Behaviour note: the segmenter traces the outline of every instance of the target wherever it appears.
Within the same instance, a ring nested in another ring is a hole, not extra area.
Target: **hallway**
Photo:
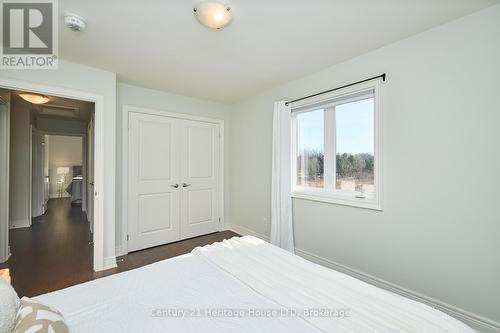
[[[10,236],[11,256],[8,262],[13,285],[20,296],[32,296],[59,289],[93,279],[92,260],[93,254],[92,239],[85,213],[78,207],[71,206],[69,198],[49,199],[47,213],[34,219],[31,228],[10,229]]]

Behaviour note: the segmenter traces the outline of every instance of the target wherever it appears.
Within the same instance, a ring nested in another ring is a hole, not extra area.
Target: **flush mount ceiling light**
[[[44,104],[51,100],[50,99],[49,97],[37,94],[27,93],[19,93],[18,95],[24,100],[33,104]]]
[[[203,1],[196,5],[193,9],[194,15],[199,22],[206,27],[210,29],[217,30],[223,28],[228,25],[231,21],[233,17],[231,9],[229,6],[217,1],[208,1]]]

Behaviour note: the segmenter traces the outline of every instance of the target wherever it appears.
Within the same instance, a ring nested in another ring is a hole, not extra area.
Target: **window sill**
[[[291,197],[293,198],[314,201],[334,204],[353,207],[374,210],[378,211],[382,211],[382,209],[379,201],[368,199],[362,199],[329,195],[313,193],[296,192],[292,192]]]

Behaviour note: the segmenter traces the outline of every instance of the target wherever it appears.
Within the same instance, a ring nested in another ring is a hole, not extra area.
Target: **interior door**
[[[183,239],[214,232],[219,231],[219,195],[218,183],[219,171],[219,133],[220,129],[218,124],[186,120],[182,120],[179,129],[181,136],[181,156],[180,160],[181,182],[181,239]]]
[[[87,219],[90,225],[90,231],[93,232],[94,210],[94,122],[92,118],[88,123],[87,138],[87,174],[88,172],[87,179]]]
[[[8,246],[9,240],[9,231],[8,227],[9,213],[9,158],[10,136],[10,92],[0,89],[0,263],[5,262],[9,256],[9,250]]]
[[[48,135],[42,135],[42,165],[43,171],[42,169],[43,181],[43,189],[42,214],[45,214],[50,196],[49,193],[50,184],[49,179],[49,146]]]
[[[43,206],[44,194],[43,157],[43,144],[42,140],[43,136],[38,130],[34,128],[32,138],[32,159],[33,163],[32,172],[32,186],[31,190],[32,198],[32,217],[36,217],[41,216],[44,212]]]
[[[177,129],[179,120],[172,118],[148,114],[129,112],[129,168],[128,191],[129,195],[128,220],[128,246],[129,252],[178,240],[180,234],[179,223],[180,190],[178,177],[179,173],[179,133]]]

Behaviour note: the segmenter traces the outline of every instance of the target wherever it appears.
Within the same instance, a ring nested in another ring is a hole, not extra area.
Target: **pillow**
[[[35,332],[69,333],[69,330],[61,313],[60,312],[27,297],[23,297],[20,301],[20,306],[16,318],[15,325],[13,331],[14,333]]]
[[[10,284],[5,281],[1,276],[0,278],[0,333],[4,333],[11,332],[15,322],[16,314],[18,310],[20,301],[17,294]]]

